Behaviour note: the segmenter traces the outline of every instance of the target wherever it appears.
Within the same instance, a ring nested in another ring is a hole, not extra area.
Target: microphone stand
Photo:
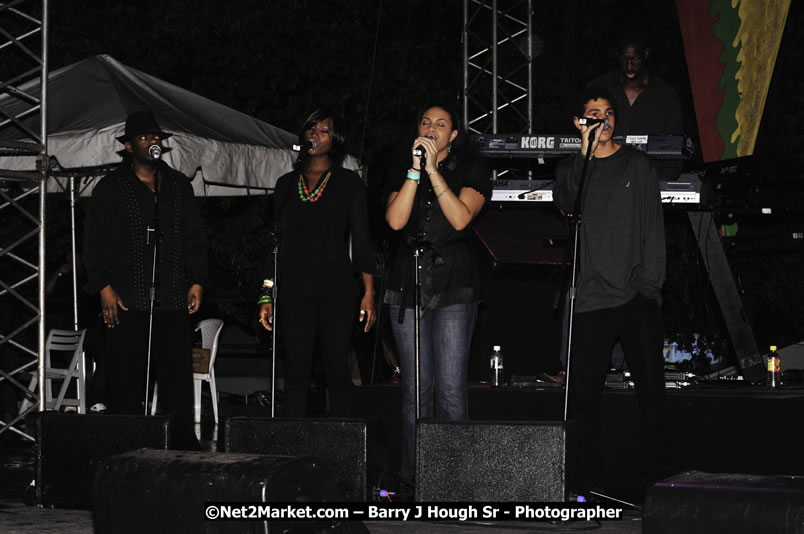
[[[565,391],[563,419],[566,424],[568,417],[568,409],[570,385],[570,374],[574,315],[576,291],[578,255],[580,239],[580,231],[582,223],[582,214],[584,185],[587,177],[588,164],[591,158],[593,141],[595,132],[593,129],[589,135],[589,139],[574,205],[574,213],[570,215],[574,220],[574,229],[572,257],[572,264],[569,293],[568,328]]]
[[[421,306],[420,284],[419,273],[419,260],[422,249],[422,245],[423,233],[417,233],[414,237],[414,250],[413,254],[414,260],[414,351],[415,373],[416,417],[416,421],[419,421],[421,409],[420,378],[420,328]]]
[[[151,285],[149,295],[149,313],[148,342],[145,391],[144,415],[148,415],[148,406],[149,400],[150,372],[153,338],[153,318],[156,296],[156,291],[158,284],[158,243],[160,235],[159,192],[159,175],[158,168],[159,160],[154,160],[154,226],[151,231],[153,235],[153,255]],[[149,244],[150,238],[146,240],[146,245]]]
[[[280,204],[274,193],[274,221],[273,230],[268,234],[274,243],[272,254],[273,254],[274,278],[272,290],[272,320],[271,349],[272,353],[271,388],[271,418],[275,418],[276,394],[276,374],[277,342],[278,308],[279,266],[281,227],[281,219],[293,193],[294,188],[289,188]],[[299,160],[305,157],[306,152],[303,149],[299,156]]]
[[[424,236],[424,232],[417,232],[414,236],[414,244],[415,246],[413,254],[414,260],[414,355],[415,369],[416,421],[420,421],[421,413],[420,371],[420,329],[421,307],[421,290],[419,274],[419,261],[423,247],[422,246]],[[420,159],[420,173],[426,174],[426,154],[423,147],[418,147],[421,152]],[[414,206],[416,201],[414,196]]]
[[[272,332],[271,349],[272,353],[271,388],[271,418],[275,418],[276,394],[276,380],[277,328],[278,323],[277,318],[278,300],[279,264],[280,232],[279,223],[276,223],[272,232],[269,234],[274,243],[273,250],[274,279],[272,289]]]
[[[593,129],[589,135],[589,142],[582,169],[577,193],[574,205],[574,212],[571,216],[574,220],[575,233],[573,237],[572,265],[569,295],[567,355],[565,391],[563,420],[566,425],[568,419],[568,406],[570,386],[570,366],[571,360],[576,290],[578,254],[580,241],[580,232],[582,221],[583,195],[585,182],[587,177],[588,164],[591,158],[592,148],[595,133]],[[636,508],[634,504],[623,501],[599,492],[590,490],[591,494],[608,500],[629,505]]]
[[[381,331],[382,311],[384,306],[380,305],[377,309],[377,315],[375,333],[372,352],[372,362],[369,382],[372,386],[374,384],[377,354],[378,349],[381,342]],[[380,289],[379,293],[381,300],[385,292],[386,283],[385,268],[385,259],[388,255],[386,254],[387,248],[387,239],[385,239],[383,245],[382,259],[378,275],[380,279]]]

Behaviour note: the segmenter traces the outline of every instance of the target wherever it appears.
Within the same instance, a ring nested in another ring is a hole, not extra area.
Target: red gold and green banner
[[[699,130],[704,162],[710,162],[752,154],[791,0],[676,0]]]

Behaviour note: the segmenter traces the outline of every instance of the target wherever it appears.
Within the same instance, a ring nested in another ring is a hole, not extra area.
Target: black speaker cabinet
[[[378,422],[371,420],[349,419],[293,419],[254,417],[234,417],[227,419],[224,429],[224,450],[228,452],[251,453],[278,455],[310,455],[320,459],[334,474],[347,499],[351,501],[366,501],[369,490],[369,482],[375,482],[382,469],[384,455],[379,452],[383,447]]]
[[[37,419],[38,447],[36,465],[37,502],[42,505],[72,507],[90,507],[92,503],[91,493],[93,476],[97,466],[109,456],[145,447],[157,449],[166,449],[172,446],[169,416],[155,416],[63,413],[59,412],[42,412]]]
[[[683,533],[687,534],[740,533],[804,533],[804,478],[794,477],[736,474],[714,474],[695,471],[688,471],[660,482],[648,490],[643,510],[643,530],[644,534]]]
[[[142,449],[107,458],[98,468],[95,479],[94,524],[96,534],[176,532],[211,533],[318,532],[337,525],[331,521],[283,520],[206,520],[204,504],[210,502],[233,502],[253,504],[327,502],[343,501],[343,497],[330,471],[322,467],[319,460],[311,457],[297,457],[223,453],[172,451]]]
[[[463,501],[468,502],[497,501],[563,502],[566,498],[566,436],[564,423],[540,422],[524,423],[512,422],[421,422],[417,425],[416,452],[416,478],[415,489],[417,501]]]

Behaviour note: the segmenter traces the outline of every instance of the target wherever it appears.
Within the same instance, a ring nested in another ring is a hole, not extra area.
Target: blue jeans
[[[468,419],[468,398],[466,386],[470,345],[478,308],[477,303],[453,305],[438,309],[423,310],[420,317],[420,358],[419,373],[420,395],[420,417],[452,421]],[[398,322],[399,306],[393,304],[389,310],[401,368],[402,389],[402,435],[400,477],[404,482],[413,482],[415,467],[416,396],[414,330],[414,311],[406,308],[402,325]]]

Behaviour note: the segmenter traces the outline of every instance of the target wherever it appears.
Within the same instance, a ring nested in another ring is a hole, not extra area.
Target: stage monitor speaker
[[[415,492],[417,501],[450,501],[467,502],[500,501],[561,502],[566,500],[566,435],[564,422],[420,422],[417,426],[416,453],[416,475]]]
[[[232,533],[297,532],[367,532],[361,522],[312,521],[306,520],[207,520],[205,502],[231,502],[267,505],[278,503],[338,502],[344,499],[330,471],[322,466],[320,460],[310,457],[271,456],[252,454],[170,451],[142,449],[107,458],[98,468],[95,479],[94,524],[96,534],[112,533],[117,534],[152,532]]]
[[[369,493],[369,481],[375,482],[383,469],[383,442],[379,434],[379,425],[375,420],[349,419],[293,419],[258,417],[233,417],[227,419],[224,429],[224,450],[228,452],[253,453],[277,455],[310,455],[319,458],[333,472],[348,500],[352,501],[365,502]]]
[[[172,447],[172,436],[169,416],[153,416],[98,414],[78,414],[45,411],[37,417],[38,448],[36,460],[36,490],[38,504],[50,506],[79,507],[90,507],[92,503],[91,493],[93,476],[98,465],[109,456],[145,447],[157,449],[166,449]]]
[[[643,511],[643,533],[648,534],[666,534],[682,532],[686,534],[747,533],[804,533],[804,477],[794,477],[736,474],[714,474],[695,471],[688,471],[660,482],[648,489]]]

